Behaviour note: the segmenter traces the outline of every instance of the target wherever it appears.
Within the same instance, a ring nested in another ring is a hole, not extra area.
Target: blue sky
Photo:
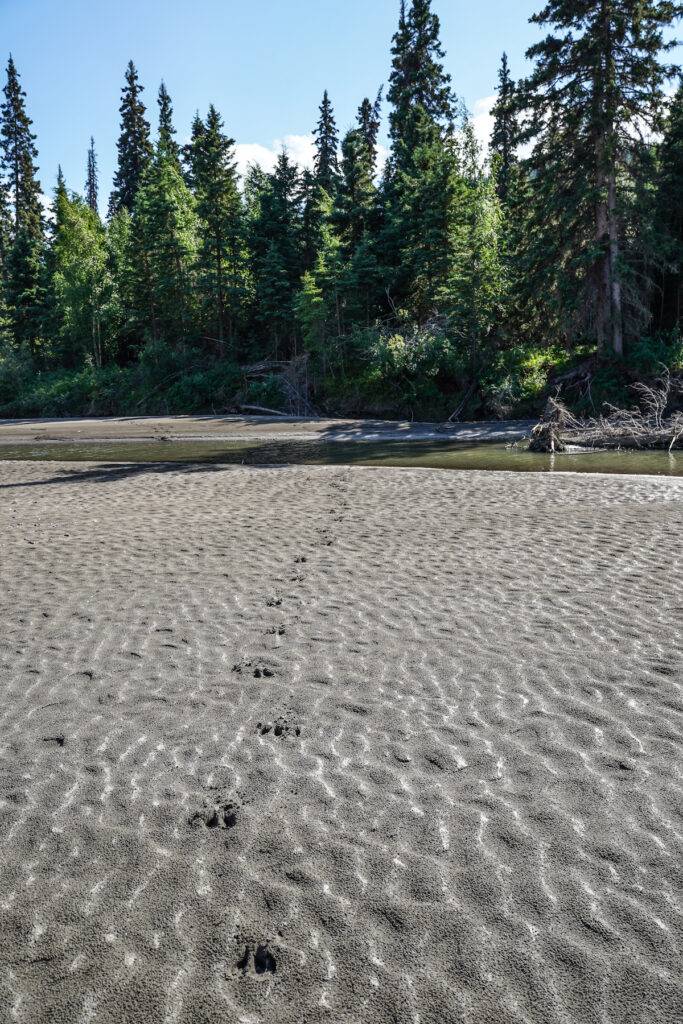
[[[256,158],[267,165],[284,140],[302,162],[310,157],[310,134],[323,90],[328,88],[341,130],[351,125],[359,101],[388,79],[390,42],[397,22],[398,0],[194,0],[0,0],[0,59],[4,63],[10,50],[17,63],[38,137],[40,176],[45,193],[53,188],[58,162],[62,165],[70,189],[82,190],[89,135],[95,135],[103,207],[114,170],[120,90],[127,61],[132,58],[138,67],[152,121],[156,121],[156,92],[162,76],[172,95],[179,141],[186,139],[195,109],[203,113],[213,101],[224,116],[227,129],[239,144],[240,163]],[[529,15],[543,5],[537,0],[434,0],[454,87],[473,112],[480,134],[487,134],[487,99],[493,95],[501,51],[508,50],[513,75],[524,73],[524,50],[538,38],[538,29],[528,24]]]

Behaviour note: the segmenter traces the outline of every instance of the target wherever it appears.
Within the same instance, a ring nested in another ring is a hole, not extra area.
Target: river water
[[[683,451],[582,451],[555,455],[535,453],[497,443],[465,443],[439,440],[325,441],[306,440],[266,441],[242,441],[209,440],[101,441],[0,443],[0,460],[31,460],[125,463],[208,463],[212,464],[279,465],[293,464],[425,467],[443,469],[530,472],[573,472],[683,476]]]

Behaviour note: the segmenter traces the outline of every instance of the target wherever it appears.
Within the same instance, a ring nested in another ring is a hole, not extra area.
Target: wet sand
[[[0,462],[0,1022],[243,1024],[456,1024],[666,1024],[680,1019],[681,749],[683,481],[675,479],[317,467],[266,469],[215,466],[97,465]]]

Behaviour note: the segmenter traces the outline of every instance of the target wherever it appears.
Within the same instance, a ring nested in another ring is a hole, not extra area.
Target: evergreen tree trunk
[[[609,300],[610,304],[611,343],[614,354],[620,357],[623,353],[623,333],[622,294],[619,263],[619,236],[616,203],[616,176],[613,169],[609,175],[607,208],[608,218],[608,257],[610,288]]]
[[[601,351],[606,351],[608,344],[610,314],[609,316],[611,286],[610,277],[610,262],[606,244],[609,232],[609,220],[607,200],[606,196],[607,186],[604,176],[600,171],[598,179],[598,199],[596,209],[596,240],[597,246],[602,252],[595,269],[596,284],[595,289],[595,308],[596,336],[598,347]],[[602,164],[601,145],[602,140],[599,140],[596,150],[596,161],[599,168]]]

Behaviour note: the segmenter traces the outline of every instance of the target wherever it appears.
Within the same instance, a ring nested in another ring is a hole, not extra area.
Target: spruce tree
[[[439,19],[431,10],[430,0],[412,0],[408,12],[402,2],[398,29],[394,37],[392,51],[393,58],[388,98],[392,108],[390,114],[391,155],[385,176],[386,213],[381,248],[389,280],[392,308],[401,307],[421,321],[439,312],[452,274],[453,248],[451,242],[457,215],[457,166],[453,133],[455,103],[448,74],[443,69],[444,54],[439,37]]]
[[[126,364],[137,357],[146,324],[140,314],[138,304],[139,256],[134,243],[132,218],[128,208],[124,207],[107,221],[105,243],[110,285],[104,311],[108,334],[111,339],[111,349],[118,363]]]
[[[192,190],[195,186],[195,162],[197,154],[200,152],[200,140],[205,131],[205,124],[198,111],[196,111],[192,122],[191,131],[191,137],[189,142],[182,147],[182,157],[184,172],[186,182]]]
[[[354,251],[367,231],[371,229],[376,218],[377,206],[377,190],[374,179],[375,159],[375,149],[369,147],[366,137],[360,127],[348,130],[342,141],[341,150],[342,155],[340,184],[338,192],[335,219],[344,237],[345,247],[349,255]]]
[[[672,100],[660,152],[661,167],[659,176],[657,201],[664,260],[664,270],[659,288],[656,294],[654,307],[656,327],[667,331],[680,330],[683,322],[683,79]]]
[[[179,162],[180,156],[180,151],[175,139],[175,129],[173,125],[173,111],[171,99],[164,82],[162,80],[158,94],[159,119],[158,126],[158,145],[170,156]]]
[[[194,134],[191,159],[196,206],[200,224],[198,261],[199,287],[211,335],[217,343],[219,352],[223,354],[226,342],[234,349],[238,327],[242,319],[246,284],[246,260],[244,246],[244,215],[235,161],[234,140],[224,133],[222,120],[215,107],[211,104],[203,131]]]
[[[0,145],[1,163],[10,185],[14,215],[14,232],[24,228],[32,235],[40,235],[42,231],[42,214],[40,202],[40,184],[37,178],[35,136],[31,131],[32,122],[26,111],[25,102],[26,95],[20,85],[18,72],[11,55],[7,67],[7,81],[3,91],[5,100],[0,109],[2,124],[0,131]]]
[[[507,57],[505,51],[502,56],[496,101],[492,109],[493,125],[490,143],[490,152],[496,163],[497,192],[502,204],[506,201],[510,185],[510,178],[516,158],[517,139],[518,135],[517,116],[515,108],[515,84],[510,75]]]
[[[6,287],[7,261],[12,241],[12,217],[9,196],[9,187],[0,175],[0,341],[5,342],[10,341],[10,323],[6,303],[5,293]]]
[[[317,183],[332,197],[338,180],[338,135],[332,106],[326,89],[319,109],[320,116],[314,132],[315,144],[315,151],[314,164]]]
[[[143,88],[140,84],[134,63],[130,61],[126,69],[125,80],[120,108],[121,119],[120,134],[117,145],[118,153],[118,164],[114,179],[114,184],[109,203],[109,217],[114,214],[123,207],[132,210],[142,175],[151,158],[152,152],[149,123],[145,118],[146,109],[141,99]]]
[[[362,135],[369,150],[373,155],[373,170],[376,162],[376,149],[381,119],[382,86],[381,86],[373,103],[369,98],[365,97],[358,108],[357,119],[358,129]]]
[[[387,99],[391,106],[390,121],[390,133],[393,145],[393,160],[399,168],[410,162],[412,151],[421,143],[425,125],[435,125],[447,130],[452,127],[454,116],[454,99],[450,84],[450,77],[443,69],[444,52],[439,39],[440,25],[438,17],[431,9],[431,0],[411,0],[410,7],[406,14],[405,0],[402,0],[398,28],[392,43],[392,69]]]
[[[94,139],[91,135],[90,145],[87,157],[87,172],[85,186],[85,196],[86,202],[91,210],[98,213],[98,180],[97,161],[94,143]]]
[[[36,355],[44,298],[44,233],[40,185],[37,177],[35,137],[31,130],[32,122],[26,111],[25,94],[20,85],[18,72],[11,55],[7,67],[7,81],[3,91],[5,98],[0,111],[2,120],[0,132],[0,165],[8,181],[13,216],[5,268],[5,298],[14,341],[17,346],[27,346],[32,355]]]
[[[380,121],[381,89],[374,103],[365,98],[358,109],[357,126],[349,130],[342,141],[341,177],[334,216],[334,222],[339,232],[340,252],[344,261],[340,285],[346,326],[359,325],[368,328],[378,309],[381,292],[381,273],[378,262],[377,238],[381,222],[381,211],[378,191],[375,179],[377,156],[376,144]]]
[[[45,338],[52,347],[53,351],[49,354],[67,365],[71,365],[68,352],[54,351],[57,345],[61,327],[61,316],[56,299],[56,280],[55,276],[56,266],[56,246],[68,201],[68,194],[62,168],[59,164],[51,209],[52,215],[47,224],[43,281],[45,290],[42,313],[42,327]]]
[[[249,186],[251,210],[249,231],[256,304],[256,320],[268,340],[271,354],[280,358],[290,356],[295,349],[296,339],[293,303],[304,268],[301,244],[301,189],[299,171],[284,149],[279,156],[273,173],[265,176],[253,175]]]
[[[299,184],[299,203],[301,211],[300,243],[303,271],[312,271],[316,261],[318,249],[321,241],[321,210],[320,206],[321,190],[318,185],[315,173],[304,167],[300,175]]]
[[[682,8],[668,0],[560,0],[550,0],[531,21],[552,28],[544,40],[531,47],[527,53],[537,64],[521,90],[521,105],[527,112],[526,137],[536,143],[529,167],[534,177],[535,219],[529,230],[544,235],[543,261],[552,273],[561,273],[577,285],[569,295],[565,283],[548,282],[547,289],[559,299],[559,318],[570,335],[576,335],[576,325],[592,334],[601,350],[622,355],[625,323],[623,250],[625,190],[634,186],[627,183],[637,171],[631,159],[641,130],[658,128],[663,106],[663,85],[674,69],[663,64],[660,55],[675,44],[664,41],[663,33]]]
[[[132,260],[136,276],[136,304],[144,338],[173,345],[191,342],[197,334],[194,312],[197,223],[194,199],[183,178],[177,161],[160,142],[157,147],[153,158],[145,170],[135,200],[131,238],[133,247]]]

